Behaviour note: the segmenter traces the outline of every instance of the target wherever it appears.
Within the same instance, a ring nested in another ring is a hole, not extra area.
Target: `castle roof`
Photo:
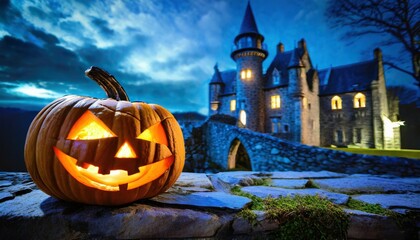
[[[238,35],[240,35],[250,33],[254,33],[259,34],[259,33],[255,20],[253,12],[250,5],[250,2],[248,2],[244,17],[241,26],[240,31]]]
[[[236,70],[229,70],[225,71],[217,71],[219,77],[215,77],[216,73],[214,74],[212,80],[211,78],[210,84],[214,84],[216,83],[224,85],[222,86],[220,94],[223,95],[230,94],[234,94],[235,92],[235,88]],[[215,82],[218,81],[220,82]]]
[[[288,68],[303,67],[303,64],[301,60],[300,54],[297,52],[298,50],[296,47],[295,49],[291,51],[292,53],[291,52],[290,62],[289,60]]]
[[[300,62],[301,65],[301,61],[300,59],[303,54],[303,49],[299,48],[296,48],[290,51],[278,52],[269,66],[266,72],[266,82],[264,87],[269,88],[274,87],[272,80],[271,82],[272,77],[272,73],[276,68],[279,72],[281,77],[280,78],[280,82],[277,86],[286,85],[289,83],[289,79],[288,68],[291,63],[291,60]],[[295,55],[294,57],[292,56]]]
[[[217,63],[214,67],[215,72],[214,73],[210,82],[210,84],[223,84],[223,82],[221,74],[218,68]]]
[[[347,92],[362,91],[369,90],[371,86],[372,81],[378,79],[378,64],[375,58],[374,60],[371,60],[352,64],[335,67],[331,67],[327,69],[319,70],[318,74],[320,82],[320,87],[319,91],[320,95],[325,95],[338,94]]]

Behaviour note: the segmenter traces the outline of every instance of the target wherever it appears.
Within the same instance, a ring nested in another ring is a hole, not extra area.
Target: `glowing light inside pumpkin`
[[[141,133],[137,138],[161,144],[168,145],[166,134],[163,127],[160,122],[150,127]]]
[[[88,140],[105,138],[114,137],[116,136],[103,122],[92,113],[90,111],[86,111],[76,122],[73,126],[68,135],[67,139],[74,140]]]
[[[139,167],[139,172],[131,175],[128,175],[127,171],[123,170],[111,170],[109,174],[98,174],[98,167],[89,164],[86,169],[76,165],[77,160],[61,151],[57,147],[53,147],[55,154],[68,173],[78,181],[84,185],[106,191],[120,191],[119,185],[127,184],[127,190],[133,189],[155,180],[167,171],[174,161],[174,156],[172,155],[154,163]]]
[[[119,149],[115,156],[117,158],[136,158],[137,156],[135,152],[131,146],[130,146],[128,142],[125,142]]]

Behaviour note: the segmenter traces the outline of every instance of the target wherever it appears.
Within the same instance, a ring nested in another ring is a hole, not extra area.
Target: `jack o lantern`
[[[124,90],[114,77],[96,66],[86,70],[86,75],[98,83],[107,93],[108,99],[100,99],[78,96],[66,96],[58,99],[46,106],[34,119],[28,131],[25,146],[25,164],[32,178],[39,188],[50,195],[64,200],[101,205],[119,205],[129,203],[139,199],[153,197],[165,191],[172,186],[182,172],[185,157],[184,142],[181,129],[172,114],[161,106],[142,102],[130,102],[128,97]]]

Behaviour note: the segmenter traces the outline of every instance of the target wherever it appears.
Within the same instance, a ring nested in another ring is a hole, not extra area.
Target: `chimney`
[[[279,42],[281,43],[278,43],[277,48],[277,53],[283,53],[284,51],[284,47],[283,43]]]
[[[302,38],[298,43],[298,47],[303,49],[306,50],[306,41]]]
[[[375,48],[374,51],[374,55],[375,59],[376,59],[381,62],[382,62],[382,52],[380,48]]]

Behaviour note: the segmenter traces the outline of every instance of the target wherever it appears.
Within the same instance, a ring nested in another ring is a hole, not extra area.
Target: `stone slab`
[[[272,172],[271,178],[274,179],[312,179],[333,178],[338,178],[347,177],[348,175],[349,174],[338,173],[327,171],[307,171],[303,172],[291,171],[285,171],[283,172]]]
[[[212,184],[206,174],[202,173],[196,173],[182,172],[180,176],[177,180],[174,185],[176,187],[189,187],[202,188],[209,189],[213,188]]]
[[[287,188],[300,189],[305,188],[305,186],[308,181],[309,180],[303,179],[272,179],[271,184],[269,185],[276,187]]]
[[[382,177],[357,175],[358,176],[353,176],[344,178],[330,179],[320,179],[314,180],[314,183],[321,187],[323,189],[330,190],[336,192],[351,194],[364,193],[399,193],[416,192],[420,192],[420,178],[386,178]]]
[[[262,179],[257,175],[261,174],[259,172],[243,171],[234,171],[230,172],[222,172],[215,174],[211,175],[212,178],[216,178],[219,180],[231,185],[239,185],[246,186],[253,185],[254,181],[253,179]]]
[[[14,183],[11,181],[1,180],[0,183],[0,187],[7,187],[12,185]]]
[[[0,203],[5,201],[10,200],[14,198],[14,195],[9,192],[0,192]],[[1,212],[1,208],[0,206],[0,210]]]
[[[391,209],[393,208],[397,208],[401,209],[402,208],[419,210],[420,208],[420,194],[416,194],[412,193],[413,194],[374,194],[355,196],[351,198],[362,201],[367,203],[374,204],[380,204],[382,207]]]
[[[250,186],[248,187],[242,187],[242,191],[246,192],[261,198],[265,198],[270,196],[273,197],[284,197],[288,196],[292,197],[298,195],[309,195],[313,196],[318,195],[325,198],[334,203],[341,205],[348,203],[349,196],[344,194],[330,192],[318,189],[288,189],[271,187],[263,186]]]
[[[408,239],[405,232],[400,229],[397,224],[396,221],[389,217],[368,213],[362,211],[345,209],[346,212],[350,214],[350,219],[348,231],[348,239]],[[412,233],[412,237],[414,237]]]
[[[234,210],[238,210],[242,209],[246,206],[251,203],[251,200],[245,197],[238,196],[229,194],[222,192],[198,192],[185,195],[178,194],[166,193],[159,195],[149,200],[161,203],[170,204],[190,206],[196,207],[215,208],[229,209]]]

